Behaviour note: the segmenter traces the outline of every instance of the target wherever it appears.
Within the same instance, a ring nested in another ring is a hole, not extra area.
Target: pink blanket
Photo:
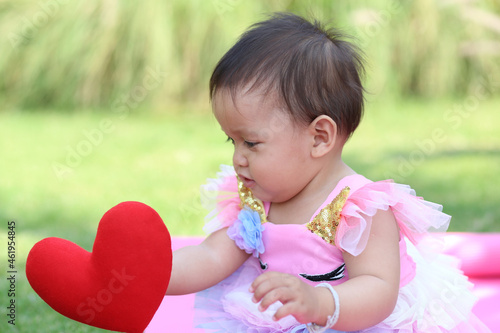
[[[461,268],[474,284],[474,293],[478,296],[479,300],[474,309],[474,313],[494,332],[500,332],[500,233],[447,233],[438,235],[445,243],[445,252],[460,258],[462,262]],[[157,312],[145,332],[146,333],[179,332],[202,332],[204,330],[192,329],[194,294],[182,296],[166,296]],[[173,250],[186,246],[198,244],[202,241],[202,237],[172,237]]]

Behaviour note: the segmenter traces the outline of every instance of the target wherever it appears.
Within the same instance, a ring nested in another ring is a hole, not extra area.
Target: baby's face
[[[233,164],[237,174],[246,187],[250,188],[256,197],[264,201],[277,202],[286,202],[298,194],[307,184],[311,179],[307,168],[311,159],[310,148],[314,140],[311,135],[308,126],[298,124],[292,120],[290,115],[280,108],[271,95],[264,96],[258,89],[238,92],[233,98],[227,89],[223,89],[215,94],[213,101],[214,114],[222,129],[234,145]]]

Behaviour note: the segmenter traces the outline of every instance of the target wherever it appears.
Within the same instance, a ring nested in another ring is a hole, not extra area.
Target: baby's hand
[[[320,325],[325,325],[327,316],[332,314],[334,305],[332,296],[326,288],[315,288],[303,282],[297,277],[287,274],[275,272],[266,272],[255,279],[251,286],[249,291],[255,294],[252,300],[256,303],[260,301],[259,310],[264,311],[272,304],[278,300],[284,305],[278,309],[273,317],[276,321],[288,315],[292,315],[301,323],[308,323],[313,322]]]

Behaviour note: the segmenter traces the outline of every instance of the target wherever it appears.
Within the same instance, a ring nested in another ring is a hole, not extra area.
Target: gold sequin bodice
[[[349,194],[350,189],[347,185],[340,192],[331,203],[327,204],[314,218],[313,220],[306,224],[307,229],[319,236],[328,243],[334,245],[335,233],[340,221],[341,212]],[[247,206],[251,209],[259,213],[262,225],[267,222],[267,218],[264,205],[262,201],[254,196],[251,190],[243,185],[243,183],[238,177],[238,191],[240,199],[240,207],[243,208]]]

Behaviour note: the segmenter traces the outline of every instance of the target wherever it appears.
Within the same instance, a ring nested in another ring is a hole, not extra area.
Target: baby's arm
[[[335,288],[339,295],[341,314],[338,323],[335,327],[340,330],[356,330],[372,326],[382,321],[392,313],[396,304],[399,292],[400,274],[399,231],[397,223],[391,210],[385,211],[379,210],[373,218],[369,241],[364,251],[356,257],[347,253],[343,254],[349,276],[349,280]]]
[[[398,297],[400,272],[399,259],[399,231],[392,211],[378,211],[373,218],[369,241],[364,251],[355,257],[344,252],[344,259],[349,276],[349,280],[344,283],[334,287],[339,296],[340,304],[340,314],[337,324],[333,327],[338,330],[352,331],[367,328],[381,322],[392,313]],[[284,305],[276,313],[274,318],[278,320],[287,315],[293,315],[298,321],[303,323],[314,322],[320,325],[325,325],[327,316],[332,315],[335,309],[333,298],[329,290],[325,288],[314,288],[290,275],[272,272],[260,275],[253,283],[251,289],[254,293],[254,301],[261,301],[260,309],[264,310],[275,301],[280,300]]]
[[[214,232],[207,237],[200,245],[181,248],[173,253],[173,260],[171,277],[167,291],[168,295],[178,295],[191,293],[201,291],[218,283],[230,275],[235,271],[247,260],[250,255],[246,253],[235,245],[235,242],[227,236],[227,227]]]

